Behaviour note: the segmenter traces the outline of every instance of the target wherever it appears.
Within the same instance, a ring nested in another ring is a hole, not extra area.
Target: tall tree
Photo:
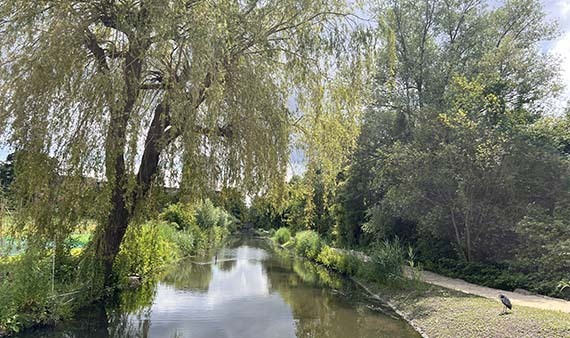
[[[552,37],[553,26],[546,21],[539,2],[534,0],[513,0],[491,8],[481,0],[434,1],[390,0],[378,5],[379,33],[382,44],[374,87],[375,102],[366,112],[357,150],[341,195],[342,209],[341,229],[346,229],[349,242],[359,233],[354,218],[361,218],[356,223],[374,235],[382,236],[395,226],[408,227],[410,221],[418,225],[418,237],[439,239],[450,244],[466,260],[499,259],[509,252],[499,249],[502,241],[515,245],[513,228],[529,202],[547,203],[549,194],[542,187],[549,187],[558,194],[563,181],[563,165],[549,149],[542,149],[530,140],[527,130],[549,107],[543,103],[556,93],[556,68],[553,62],[537,48],[538,41]],[[540,175],[541,170],[549,171],[549,175]],[[541,184],[533,183],[531,177]]]
[[[251,190],[278,180],[284,175],[290,124],[286,102],[294,87],[300,101],[318,103],[323,93],[321,76],[331,74],[321,56],[337,51],[334,46],[347,47],[344,41],[345,1],[261,1],[145,0],[43,1],[7,0],[0,3],[0,35],[2,75],[0,82],[0,124],[9,126],[3,130],[16,150],[25,149],[28,154],[51,154],[59,160],[59,175],[67,178],[58,191],[62,194],[81,189],[85,177],[94,176],[105,182],[104,197],[100,199],[101,221],[94,245],[107,285],[111,284],[113,263],[126,230],[142,203],[151,193],[153,184],[166,173],[181,178],[182,187],[196,189],[222,182],[226,185],[240,184]],[[32,169],[21,175],[23,180],[34,175]],[[74,200],[81,197],[79,193],[72,193]],[[33,200],[23,207],[31,208]]]

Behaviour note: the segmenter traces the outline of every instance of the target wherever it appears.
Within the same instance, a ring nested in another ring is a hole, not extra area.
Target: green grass
[[[429,337],[495,337],[499,338],[514,337],[570,337],[570,314],[520,306],[515,305],[512,311],[505,315],[501,315],[502,307],[500,301],[480,297],[426,284],[418,290],[407,288],[399,289],[391,288],[375,283],[365,282],[369,289],[391,303],[398,310],[415,326],[419,328]]]

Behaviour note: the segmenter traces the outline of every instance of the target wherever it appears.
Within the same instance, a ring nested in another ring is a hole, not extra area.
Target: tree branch
[[[140,87],[141,90],[165,90],[170,88],[171,87],[164,83],[142,83]]]
[[[109,73],[109,67],[107,61],[106,55],[104,49],[100,46],[98,41],[94,33],[87,28],[85,30],[85,44],[88,50],[92,53],[96,60],[97,65],[100,71],[104,73]]]
[[[201,126],[195,126],[194,129],[195,132],[203,135],[206,136],[216,135],[222,137],[229,138],[233,136],[233,130],[231,126],[232,125],[222,125],[224,126],[219,126],[213,129],[207,127]]]

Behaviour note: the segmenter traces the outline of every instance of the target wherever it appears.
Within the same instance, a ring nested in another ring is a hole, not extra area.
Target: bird
[[[505,295],[501,294],[499,294],[499,297],[501,301],[505,308],[503,309],[506,310],[501,313],[503,314],[508,312],[507,308],[510,309],[512,309],[512,305],[510,301]]]

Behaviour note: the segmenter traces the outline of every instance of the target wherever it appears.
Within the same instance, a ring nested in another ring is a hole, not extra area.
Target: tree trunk
[[[457,245],[462,254],[467,261],[468,257],[467,253],[463,247],[460,234],[459,231],[455,217],[455,214],[453,208],[451,208],[450,213],[453,227],[455,235]]]
[[[466,239],[466,253],[467,261],[470,262],[472,261],[472,249],[470,225],[467,221],[465,225]]]
[[[124,189],[114,189],[112,200],[112,208],[106,226],[100,235],[99,239],[97,256],[101,259],[104,277],[104,286],[107,287],[113,285],[113,265],[116,257],[120,249],[120,245],[126,232],[130,218],[124,199],[125,195],[118,191]]]
[[[115,150],[116,156],[109,156],[112,152],[112,147],[108,146],[107,167],[107,175],[111,189],[111,206],[106,223],[102,230],[98,235],[96,249],[96,256],[100,261],[101,266],[104,279],[104,286],[107,287],[113,285],[112,271],[114,260],[119,251],[121,243],[129,223],[130,217],[130,212],[127,206],[126,170],[123,153],[119,151]],[[124,147],[124,142],[117,142],[121,148]],[[121,128],[116,125],[109,128],[114,129]]]
[[[133,190],[127,190],[127,183],[128,173],[126,169],[124,156],[126,144],[126,132],[129,119],[140,93],[142,66],[143,56],[151,43],[150,39],[137,40],[133,39],[131,47],[125,57],[124,77],[125,83],[123,90],[125,101],[122,109],[111,110],[111,119],[108,130],[106,144],[106,175],[112,191],[111,198],[111,210],[106,225],[99,234],[96,244],[96,255],[101,264],[105,287],[111,287],[114,281],[112,275],[114,261],[120,250],[120,246],[136,207],[145,197],[158,170],[159,159],[163,149],[179,135],[180,131],[172,127],[167,129],[169,122],[169,105],[163,101],[156,106],[151,124],[146,137],[142,159],[136,178],[136,184]],[[212,75],[209,71],[200,87],[196,97],[195,110],[205,99],[205,92],[212,82]],[[223,134],[227,130],[219,130]]]
[[[132,206],[137,201],[128,201],[129,196],[127,188],[128,175],[125,162],[126,135],[129,119],[139,95],[142,69],[142,56],[148,46],[132,44],[125,58],[124,74],[125,82],[123,89],[124,105],[118,104],[122,109],[111,109],[111,118],[108,128],[105,146],[105,156],[106,176],[111,189],[111,209],[105,226],[97,239],[96,256],[100,261],[104,280],[104,286],[109,287],[114,284],[112,273],[114,261],[120,249],[120,245],[126,232],[132,213]]]
[[[113,265],[123,239],[136,206],[140,201],[144,199],[150,188],[152,180],[157,173],[160,154],[165,145],[172,141],[175,136],[170,131],[165,131],[168,114],[168,106],[161,102],[155,109],[153,119],[146,138],[145,147],[137,177],[136,185],[131,195],[126,189],[126,172],[123,155],[115,157],[115,169],[108,171],[114,173],[115,180],[112,193],[111,202],[112,207],[106,225],[98,239],[96,255],[100,258],[104,277],[104,287],[110,287],[114,284],[113,271]],[[126,198],[132,196],[128,205]]]

